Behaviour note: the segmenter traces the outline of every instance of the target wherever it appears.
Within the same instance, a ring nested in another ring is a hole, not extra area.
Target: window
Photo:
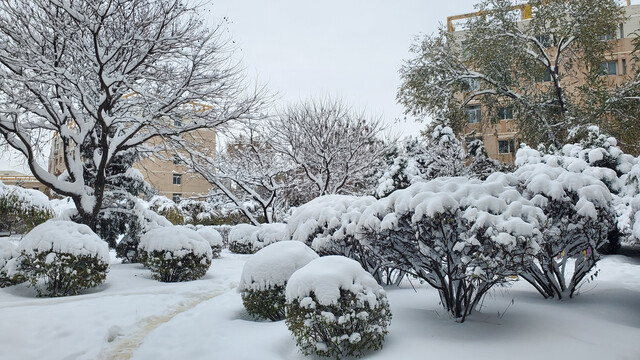
[[[182,125],[182,120],[180,119],[174,119],[174,126],[177,127],[181,127]]]
[[[500,107],[498,111],[498,118],[502,120],[513,119],[513,108],[511,107]]]
[[[35,190],[39,190],[39,187],[34,187],[31,189]]]
[[[179,156],[175,155],[174,155],[173,159],[173,163],[174,165],[178,165],[182,163],[182,161]]]
[[[607,75],[611,76],[613,75],[617,75],[618,71],[617,70],[617,61],[608,61],[603,63],[602,74],[603,75]]]
[[[598,40],[602,41],[606,41],[613,40],[615,38],[615,34],[613,33],[609,33],[607,34],[598,36]]]
[[[465,79],[467,91],[471,92],[474,91],[480,90],[481,86],[481,83],[479,79],[473,78],[471,79]]]
[[[627,66],[626,59],[622,59],[622,74],[625,75],[626,75],[627,71]]]
[[[546,68],[539,73],[535,75],[535,81],[541,83],[553,81],[552,80],[550,69]]]
[[[619,28],[620,36],[621,39],[625,37],[624,30],[624,25],[622,24],[621,23]]]
[[[181,198],[181,194],[177,193],[173,193],[172,198],[173,202],[177,203],[180,202]]]
[[[466,107],[465,111],[468,117],[468,122],[471,123],[480,123],[482,119],[481,114],[481,106],[479,105],[472,105]]]
[[[499,140],[498,143],[498,153],[501,154],[510,154],[515,152],[515,141],[513,140]]]
[[[181,185],[181,179],[182,175],[180,174],[173,174],[173,184],[176,185]]]

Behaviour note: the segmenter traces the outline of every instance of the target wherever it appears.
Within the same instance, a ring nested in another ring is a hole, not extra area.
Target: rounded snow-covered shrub
[[[456,321],[462,322],[477,306],[492,286],[507,282],[508,277],[517,275],[530,262],[538,251],[542,235],[539,229],[546,220],[542,210],[535,206],[515,189],[497,182],[483,182],[462,177],[454,178],[442,178],[423,183],[417,183],[405,189],[396,191],[367,208],[361,216],[356,233],[362,243],[371,248],[376,255],[417,276],[438,290],[443,306]]]
[[[228,235],[229,246],[229,250],[234,253],[241,254],[249,254],[253,253],[251,241],[251,235],[257,230],[256,226],[249,224],[239,224],[232,227]]]
[[[8,265],[10,276],[20,276],[37,290],[38,295],[57,296],[75,295],[84,289],[95,287],[105,281],[109,266],[109,252],[107,244],[96,235],[88,226],[68,221],[50,220],[35,227],[22,239],[17,248],[18,256],[10,262],[16,262]],[[44,288],[40,286],[40,280],[44,280]]]
[[[9,261],[17,256],[16,246],[12,243],[6,240],[0,239],[0,288],[13,285],[16,283],[16,280],[8,275],[7,267],[6,266]]]
[[[321,356],[339,358],[347,356],[361,357],[366,351],[381,349],[391,318],[391,314],[385,292],[372,276],[363,269],[357,261],[341,256],[325,256],[312,261],[291,276],[286,287],[286,324],[296,340],[298,346],[305,355],[315,354]]]
[[[219,257],[223,247],[223,241],[222,237],[218,231],[208,226],[198,228],[197,233],[199,234],[208,242],[211,248],[214,259]]]
[[[250,237],[250,241],[252,248],[252,252],[254,253],[263,248],[269,245],[279,241],[288,240],[286,237],[286,224],[282,223],[265,223],[267,224],[262,224],[252,233]]]
[[[371,196],[360,197],[345,195],[325,195],[317,198],[295,209],[287,224],[287,236],[294,240],[306,243],[321,256],[332,255],[342,255],[358,261],[365,270],[371,273],[378,282],[390,284],[400,281],[402,277],[402,273],[383,263],[380,258],[375,256],[356,239],[355,235],[358,222],[363,211],[369,206],[376,202],[375,198]]]
[[[288,280],[294,272],[319,256],[306,245],[297,241],[281,241],[265,247],[249,258],[243,269],[239,290],[242,295],[243,303],[248,313],[253,316],[274,321],[283,319],[285,315],[285,288]]]
[[[163,216],[173,224],[176,225],[180,225],[184,224],[184,216],[178,205],[174,202],[166,197],[162,196],[154,196],[150,201],[150,209],[158,214]]]
[[[142,236],[139,245],[139,252],[143,254],[144,265],[151,270],[154,279],[164,282],[175,282],[196,280],[205,275],[211,264],[212,252],[209,243],[195,231],[182,226],[172,226],[153,229]]]
[[[543,238],[541,249],[536,255],[537,262],[531,262],[520,275],[534,286],[545,298],[552,297],[562,298],[572,296],[600,258],[600,252],[607,243],[609,234],[616,225],[615,213],[611,204],[612,198],[610,191],[604,183],[587,172],[581,171],[573,172],[564,168],[560,163],[567,160],[559,157],[548,156],[543,163],[523,165],[511,174],[494,174],[488,179],[516,187],[530,201],[544,211],[547,219],[542,230]],[[574,270],[569,279],[565,279],[565,269],[570,258],[574,259]]]
[[[39,191],[31,189],[25,189],[17,186],[5,185],[0,181],[0,231],[22,234],[26,233],[38,225],[52,218],[54,213],[49,204],[49,200],[45,194]]]

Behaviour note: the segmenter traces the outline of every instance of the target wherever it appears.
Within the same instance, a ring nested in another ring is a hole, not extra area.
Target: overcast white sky
[[[402,135],[416,134],[425,124],[415,124],[411,119],[404,121],[403,108],[396,103],[395,97],[399,81],[398,71],[402,63],[409,55],[408,50],[414,36],[423,33],[433,33],[449,16],[473,11],[476,0],[436,1],[400,0],[324,0],[320,1],[298,0],[212,0],[210,16],[219,21],[225,16],[228,20],[228,30],[238,46],[238,52],[250,76],[266,83],[269,89],[279,94],[280,100],[276,103],[283,104],[325,95],[337,96],[359,109],[363,109],[373,116],[382,116],[392,132]]]

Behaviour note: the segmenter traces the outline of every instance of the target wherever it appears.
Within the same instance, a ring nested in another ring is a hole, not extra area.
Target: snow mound
[[[37,253],[54,252],[71,254],[75,256],[84,256],[97,257],[101,262],[109,264],[110,259],[108,245],[86,225],[63,220],[50,220],[33,228],[20,242],[17,249],[18,253],[25,253],[34,257]]]
[[[7,240],[0,239],[0,271],[4,267],[9,260],[18,255],[16,247],[13,243]]]
[[[312,261],[291,275],[286,288],[286,301],[290,302],[297,298],[303,307],[312,293],[320,305],[336,305],[340,297],[340,289],[357,294],[362,293],[366,294],[366,300],[373,309],[378,303],[377,297],[384,295],[384,291],[372,276],[363,269],[359,263],[354,260],[341,256],[325,256]]]
[[[208,242],[210,246],[218,246],[222,247],[223,245],[223,241],[222,237],[219,232],[214,229],[210,227],[205,226],[198,229],[196,232],[201,236]]]
[[[251,235],[259,228],[255,226],[250,224],[240,224],[233,226],[229,232],[228,236],[228,240],[231,244],[233,242],[243,244],[249,244],[251,240]]]
[[[273,287],[285,284],[293,273],[313,260],[317,259],[318,255],[310,248],[306,245],[297,241],[281,241],[265,247],[250,257],[245,264],[243,270],[239,287],[239,291],[252,290],[256,290],[261,291]]]
[[[53,212],[53,211],[50,205],[49,198],[43,193],[37,190],[23,188],[18,186],[6,185],[0,182],[0,198],[7,197],[15,197],[17,202],[20,206],[20,210],[27,211],[33,208],[43,211]]]
[[[269,245],[280,241],[287,240],[286,235],[286,224],[282,223],[269,223],[267,224],[261,224],[250,236],[250,243],[251,241],[253,251],[259,250]]]
[[[139,247],[140,249],[147,252],[160,251],[167,251],[172,252],[174,256],[180,256],[189,253],[199,256],[204,256],[210,260],[212,257],[211,245],[199,234],[194,230],[181,226],[172,226],[153,229],[141,236]]]

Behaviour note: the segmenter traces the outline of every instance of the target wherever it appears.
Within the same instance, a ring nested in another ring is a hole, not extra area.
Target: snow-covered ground
[[[298,352],[284,322],[256,322],[247,315],[236,290],[244,263],[250,255],[234,255],[225,250],[220,258],[214,260],[206,276],[200,280],[183,283],[161,283],[152,279],[149,271],[137,264],[121,264],[114,259],[105,284],[83,295],[59,298],[36,298],[34,291],[22,285],[0,289],[0,359],[214,359],[235,360],[304,359]],[[508,288],[497,289],[486,298],[481,311],[474,313],[463,325],[452,321],[441,307],[436,291],[417,282],[386,288],[393,316],[384,348],[380,351],[366,355],[366,359],[411,359],[434,358],[461,359],[640,359],[640,249],[625,248],[622,255],[608,256],[600,262],[598,276],[582,288],[580,296],[566,301],[544,300],[526,283],[521,281]]]

